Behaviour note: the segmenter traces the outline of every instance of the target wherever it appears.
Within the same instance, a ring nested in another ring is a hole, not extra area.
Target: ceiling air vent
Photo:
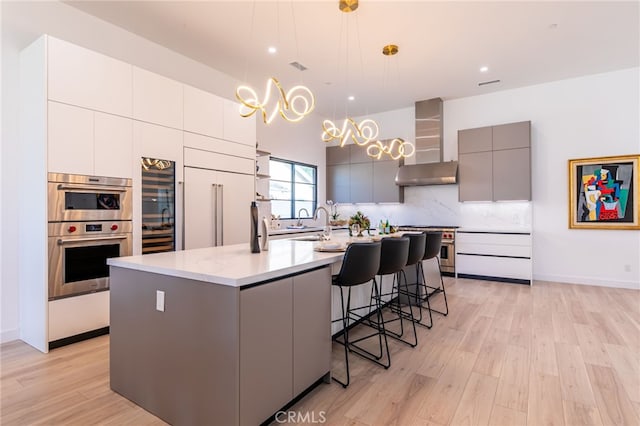
[[[304,71],[308,68],[298,62],[296,61],[292,62],[291,61],[290,65],[296,68],[301,71]]]
[[[501,80],[498,79],[498,80],[487,81],[478,83],[478,86],[482,86],[487,85],[499,83]]]

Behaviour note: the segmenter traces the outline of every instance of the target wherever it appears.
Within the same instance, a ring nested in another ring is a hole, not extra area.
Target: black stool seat
[[[343,331],[333,339],[344,346],[346,372],[347,378],[344,382],[334,376],[331,378],[346,388],[350,384],[349,351],[371,361],[385,368],[390,367],[390,357],[387,339],[382,318],[380,302],[375,276],[380,267],[381,253],[381,242],[372,243],[356,243],[349,245],[345,253],[340,271],[332,280],[332,284],[340,288],[342,318],[334,321],[342,321]],[[372,297],[369,305],[351,308],[351,288],[368,283],[372,281]],[[351,341],[348,332],[353,323],[360,323],[375,329],[373,333]],[[376,336],[378,337],[379,354],[375,354],[361,347],[356,343]],[[359,309],[369,309],[368,313],[358,314]],[[346,307],[344,293],[344,289],[348,289]],[[371,321],[369,317],[375,314],[377,321]],[[375,303],[375,313],[371,310]],[[382,361],[386,356],[386,362]],[[339,339],[343,335],[343,340]]]

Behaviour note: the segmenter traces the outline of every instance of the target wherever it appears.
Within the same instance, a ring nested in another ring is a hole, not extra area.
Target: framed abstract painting
[[[569,227],[575,229],[640,229],[639,212],[640,201],[639,192],[639,171],[640,155],[625,155],[619,156],[579,159],[569,160]]]

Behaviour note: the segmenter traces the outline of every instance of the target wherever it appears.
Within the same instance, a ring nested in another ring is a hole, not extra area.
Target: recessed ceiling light
[[[351,101],[355,100],[355,97],[352,95],[348,97],[348,100]]]
[[[482,66],[480,69],[480,72],[486,72],[490,69],[486,66]]]
[[[268,48],[268,52],[271,54],[275,54],[277,51],[276,47],[271,46],[269,47]]]

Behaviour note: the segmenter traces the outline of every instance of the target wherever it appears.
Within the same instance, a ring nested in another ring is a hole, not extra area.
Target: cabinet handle
[[[220,191],[219,192],[220,201],[219,205],[220,221],[220,245],[224,245],[224,195],[223,191],[224,187],[221,183],[219,186]]]
[[[74,239],[58,239],[57,242],[58,245],[70,244],[82,242],[106,241],[113,240],[120,240],[128,238],[127,234],[121,236],[99,237],[78,238]]]
[[[218,184],[212,184],[213,191],[212,204],[213,215],[212,232],[212,246],[218,246],[217,236],[217,232],[218,210]]]
[[[127,192],[130,188],[124,188],[108,186],[92,186],[86,185],[64,184],[60,184],[57,186],[58,190],[83,191],[92,191],[90,192],[100,191],[108,193],[122,193]]]
[[[178,184],[181,189],[179,192],[180,193],[181,201],[181,223],[181,233],[182,231],[181,240],[181,249],[184,250],[186,249],[185,244],[185,230],[186,232],[185,224],[185,199],[184,197],[185,185],[183,181],[179,181]]]

